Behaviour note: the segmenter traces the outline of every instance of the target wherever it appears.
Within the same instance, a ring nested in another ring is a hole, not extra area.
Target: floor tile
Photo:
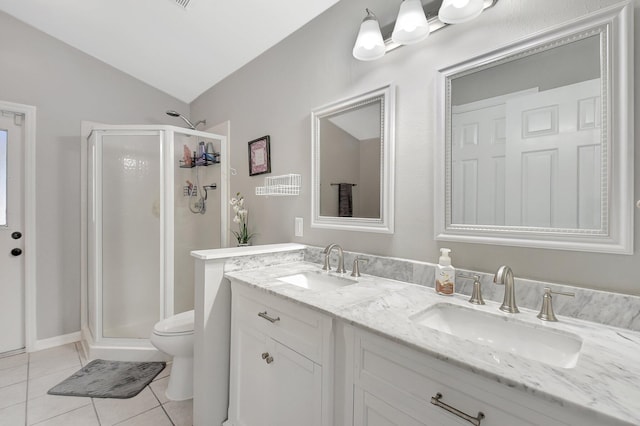
[[[31,352],[29,355],[30,362],[45,359],[61,357],[67,356],[72,357],[77,357],[78,356],[76,348],[75,343],[71,343],[69,344],[63,345],[39,351],[35,352]]]
[[[53,387],[73,374],[79,369],[74,367],[53,373],[34,378],[28,380],[28,399],[31,399],[43,396]]]
[[[85,355],[85,353],[80,342],[76,342],[76,348],[78,355],[80,359],[81,365],[84,367],[90,360],[87,359]]]
[[[118,424],[118,426],[173,426],[171,422],[161,407],[157,407],[134,417],[126,420]]]
[[[169,376],[171,372],[172,368],[172,363],[170,362],[168,362],[165,367],[154,379],[154,381],[156,381],[164,378]]]
[[[1,370],[0,375],[0,388],[22,382],[27,380],[27,372],[28,364],[23,364],[16,366],[12,367]]]
[[[149,388],[145,387],[142,392],[133,398],[126,399],[94,398],[94,403],[102,426],[109,426],[130,418],[149,410],[155,407],[159,406],[159,402]]]
[[[27,383],[28,382],[25,381],[12,385],[0,388],[0,409],[8,407],[15,404],[24,403],[26,400]]]
[[[164,408],[175,425],[176,426],[192,426],[193,422],[193,399],[182,401],[170,401],[163,405]]]
[[[75,367],[77,371],[82,367],[79,360],[79,357],[75,354],[63,353],[46,358],[39,357],[35,359],[30,359],[29,366],[29,378],[32,379],[51,374],[60,371],[70,369]]]
[[[0,426],[10,426],[25,425],[25,409],[26,403],[21,403],[0,410]]]
[[[50,395],[45,395],[38,398],[35,398],[28,401],[27,410],[27,424],[32,425],[55,416],[66,413],[86,405],[90,405],[92,401],[88,398]]]
[[[166,396],[166,391],[169,379],[169,376],[159,380],[154,381],[149,385],[155,395],[162,405],[170,400]]]
[[[68,412],[45,420],[43,422],[37,423],[37,426],[100,426],[98,419],[92,404],[90,404]]]
[[[2,374],[2,370],[13,367],[26,364],[28,363],[28,354],[24,353],[21,354],[0,358],[0,374]]]

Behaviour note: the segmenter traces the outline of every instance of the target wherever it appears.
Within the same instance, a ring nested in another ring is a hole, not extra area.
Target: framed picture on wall
[[[271,172],[270,155],[270,136],[267,135],[262,137],[249,142],[248,141],[249,169],[249,175],[252,176]]]

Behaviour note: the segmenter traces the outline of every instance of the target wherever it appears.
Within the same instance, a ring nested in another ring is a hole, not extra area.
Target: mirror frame
[[[435,240],[608,253],[633,254],[634,178],[634,157],[633,22],[633,5],[626,1],[547,30],[541,31],[514,43],[468,60],[439,70],[439,98],[438,137],[435,149],[436,160],[435,193]],[[603,227],[597,230],[587,229],[536,228],[531,227],[464,224],[452,224],[451,160],[451,84],[453,79],[506,62],[533,54],[586,37],[597,35],[600,39],[602,92],[602,129],[603,147],[607,153],[607,187],[603,209]]]
[[[311,227],[355,231],[385,233],[394,233],[394,188],[395,166],[395,87],[392,82],[383,86],[361,94],[340,100],[312,110],[311,115],[311,167],[312,171],[311,194]],[[380,120],[381,134],[380,195],[380,218],[339,217],[325,216],[320,216],[320,120],[324,118],[362,106],[380,100],[381,110]]]

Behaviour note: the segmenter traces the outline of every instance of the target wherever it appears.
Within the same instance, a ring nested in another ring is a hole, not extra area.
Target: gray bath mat
[[[98,359],[91,362],[74,374],[49,390],[48,394],[57,395],[102,398],[117,398],[121,399],[130,398],[136,395],[158,375],[164,369],[166,362],[133,362],[111,361]]]

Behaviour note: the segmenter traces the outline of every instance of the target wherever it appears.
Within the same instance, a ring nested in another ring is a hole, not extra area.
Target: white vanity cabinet
[[[332,319],[302,306],[271,296],[264,291],[253,289],[232,280],[232,303],[229,416],[225,426],[328,426],[333,424],[332,386],[333,360]]]
[[[533,396],[447,364],[430,356],[370,333],[345,325],[345,334],[353,344],[352,350],[347,350],[346,360],[353,365],[353,370],[346,380],[345,388],[353,390],[352,401],[346,401],[345,405],[353,405],[353,412],[345,411],[343,423],[357,426],[418,425],[441,426],[478,424],[482,426],[531,425],[549,426],[570,425],[602,425],[602,419],[596,419],[580,412],[561,408]],[[438,393],[440,402],[453,407],[451,411],[433,404],[431,398],[437,398]],[[460,416],[469,415],[468,421]],[[459,415],[450,412],[459,410]]]

